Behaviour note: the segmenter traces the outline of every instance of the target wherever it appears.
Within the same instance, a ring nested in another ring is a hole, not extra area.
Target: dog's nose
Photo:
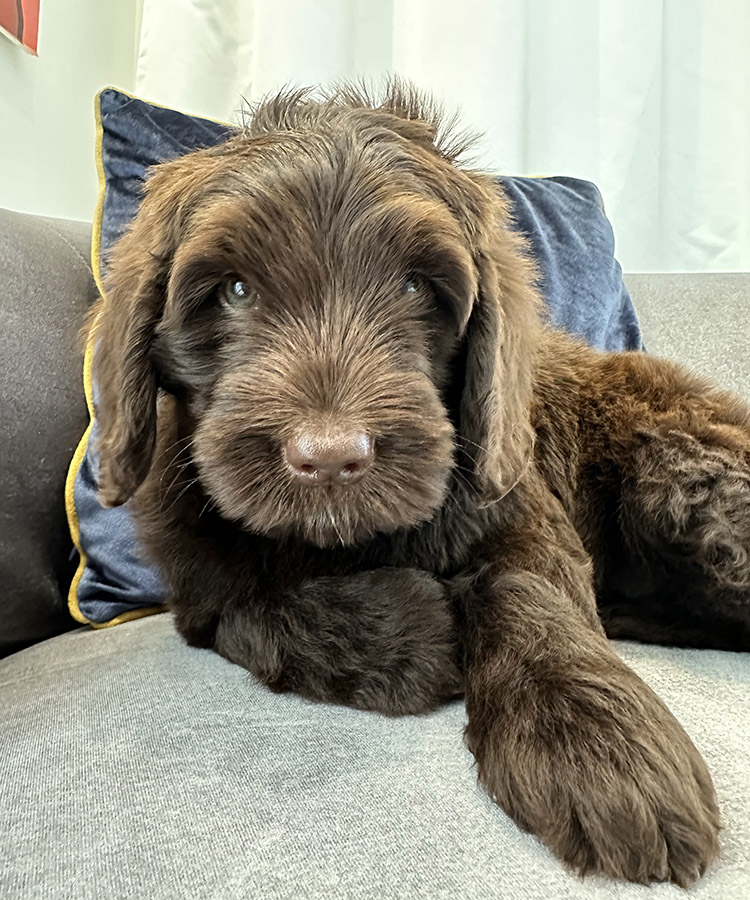
[[[358,481],[372,464],[374,459],[373,440],[365,432],[327,430],[318,432],[306,431],[300,433],[286,443],[284,450],[286,462],[291,470],[299,480],[312,484],[350,484]]]

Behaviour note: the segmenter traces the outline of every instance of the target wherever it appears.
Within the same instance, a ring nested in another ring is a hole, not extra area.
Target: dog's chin
[[[296,523],[292,526],[274,526],[258,532],[271,539],[278,541],[285,541],[290,539],[322,549],[330,549],[338,547],[354,547],[366,543],[379,533],[386,534],[395,530],[398,526],[388,522],[373,523],[372,527],[343,528],[333,523],[325,524],[314,519],[308,522]],[[252,525],[247,530],[253,530]]]
[[[215,481],[207,493],[222,517],[233,522],[245,531],[278,541],[294,540],[323,549],[359,546],[379,536],[419,526],[432,519],[444,501],[447,491],[450,470],[446,469],[419,489],[412,485],[410,490],[403,493],[401,503],[396,502],[386,510],[373,508],[357,489],[347,488],[341,492],[304,488],[298,502],[270,503],[262,500],[250,501],[227,490],[217,490]]]
[[[334,514],[326,521],[319,517],[312,517],[306,521],[297,521],[261,528],[252,518],[242,523],[244,529],[278,541],[295,540],[322,549],[341,547],[349,548],[363,545],[380,535],[387,535],[399,530],[419,526],[434,516],[436,509],[431,509],[418,518],[396,520],[383,518],[359,522],[355,525],[351,525]]]

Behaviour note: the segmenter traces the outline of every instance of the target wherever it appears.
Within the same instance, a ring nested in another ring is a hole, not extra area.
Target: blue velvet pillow
[[[502,176],[500,180],[514,207],[514,227],[528,235],[541,272],[541,287],[553,323],[583,338],[595,347],[609,350],[642,349],[640,328],[614,253],[614,237],[597,188],[589,182],[571,178],[534,178]],[[91,380],[92,347],[88,348],[84,368],[84,383],[92,421],[74,457],[68,479],[66,502],[72,536],[80,555],[80,565],[68,596],[71,613],[80,621],[98,626],[111,625],[162,609],[165,592],[159,573],[142,559],[128,506],[104,510],[96,500],[98,464],[96,449],[96,387]],[[94,226],[92,260],[99,287],[108,251],[137,212],[145,173],[152,165],[225,140],[233,130],[229,125],[191,116],[139,100],[114,89],[104,89],[97,98],[97,157],[100,179],[100,196]]]

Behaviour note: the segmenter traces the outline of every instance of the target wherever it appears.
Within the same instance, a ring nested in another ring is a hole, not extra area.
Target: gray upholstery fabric
[[[685,896],[674,886],[643,887],[572,876],[532,837],[521,833],[477,787],[470,753],[462,746],[463,706],[459,702],[426,717],[391,719],[272,694],[254,683],[246,673],[210,652],[186,648],[175,633],[169,616],[162,615],[99,632],[77,631],[38,645],[0,662],[0,894],[5,900],[155,898],[296,900],[300,898],[431,898],[576,900],[665,900]],[[750,749],[748,717],[750,655],[685,651],[620,644],[618,650],[669,704],[710,762],[724,814],[723,857],[689,895],[699,900],[738,900],[750,896]]]
[[[625,278],[640,319],[646,347],[650,353],[677,360],[725,387],[750,398],[750,276],[745,273],[712,273],[696,275],[685,274],[629,275]]]
[[[0,655],[74,626],[64,599],[73,570],[70,561],[71,544],[64,511],[64,482],[70,459],[88,421],[82,389],[82,362],[78,347],[78,332],[95,291],[88,259],[91,226],[0,210],[0,537]]]

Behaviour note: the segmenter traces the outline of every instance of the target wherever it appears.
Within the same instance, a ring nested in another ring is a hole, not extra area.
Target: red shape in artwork
[[[32,53],[37,56],[40,0],[0,0],[0,28],[10,37],[20,43]]]

